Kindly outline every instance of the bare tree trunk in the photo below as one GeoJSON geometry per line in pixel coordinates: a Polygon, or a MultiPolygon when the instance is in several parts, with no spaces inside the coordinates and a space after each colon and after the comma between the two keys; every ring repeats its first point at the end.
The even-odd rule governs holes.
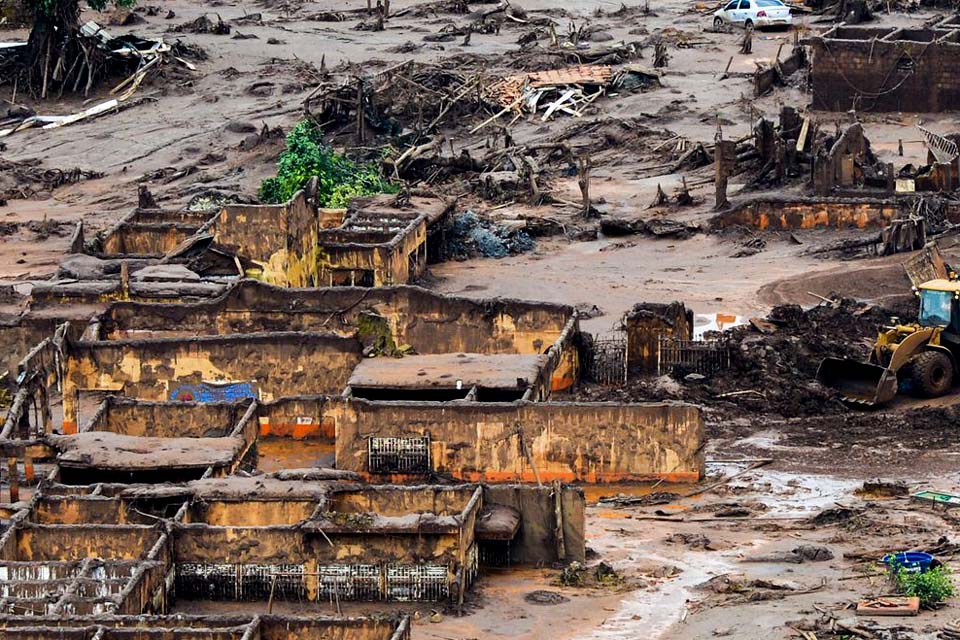
{"type": "Polygon", "coordinates": [[[592,167],[592,159],[587,155],[578,157],[578,173],[579,175],[578,182],[582,198],[582,204],[581,213],[584,218],[590,218],[592,209],[589,191],[590,183],[590,174],[592,167]]]}

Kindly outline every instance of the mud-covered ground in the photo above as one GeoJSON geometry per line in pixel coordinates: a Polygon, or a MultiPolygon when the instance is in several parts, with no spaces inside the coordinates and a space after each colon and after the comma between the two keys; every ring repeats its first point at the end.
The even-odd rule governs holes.
{"type": "MultiPolygon", "coordinates": [[[[900,399],[886,411],[854,412],[838,404],[812,381],[818,361],[826,355],[859,356],[891,310],[906,319],[912,300],[899,256],[851,260],[810,249],[860,234],[825,230],[765,235],[762,251],[736,258],[755,235],[741,231],[655,239],[644,235],[610,238],[589,233],[599,223],[579,217],[576,172],[553,158],[542,186],[549,196],[540,207],[509,195],[500,201],[481,198],[468,175],[427,186],[443,197],[459,196],[461,205],[511,225],[546,218],[556,234],[539,238],[533,251],[497,260],[475,259],[433,265],[429,287],[465,295],[518,297],[576,304],[593,311],[581,326],[592,333],[610,332],[634,303],[683,301],[697,313],[765,317],[775,310],[776,332],[766,336],[744,325],[732,333],[733,367],[726,375],[707,380],[635,380],[625,390],[583,389],[584,397],[625,400],[683,399],[705,404],[708,460],[775,460],[697,498],[682,498],[692,487],[656,487],[669,495],[665,504],[623,507],[597,502],[602,495],[652,491],[633,487],[588,488],[589,574],[603,560],[620,578],[579,586],[562,585],[553,567],[489,573],[480,580],[465,617],[402,604],[416,615],[413,637],[446,640],[487,639],[935,637],[943,623],[959,616],[956,604],[909,619],[858,620],[849,608],[857,599],[889,591],[885,578],[871,575],[882,552],[908,548],[935,550],[949,564],[955,550],[937,543],[957,531],[954,519],[901,497],[880,499],[853,493],[871,475],[905,480],[909,487],[958,492],[956,418],[952,399],[930,402],[900,399]],[[804,544],[826,547],[834,558],[812,562],[743,562],[746,558],[792,550],[804,544]],[[819,524],[809,518],[839,504],[853,511],[836,522],[819,524]],[[813,294],[857,299],[836,310],[821,306],[813,294]]],[[[203,49],[192,72],[171,67],[139,89],[134,107],[55,130],[30,130],[2,139],[0,172],[0,281],[28,281],[54,274],[78,219],[92,232],[107,228],[135,206],[138,184],[147,184],[162,206],[179,206],[210,190],[242,198],[254,198],[262,178],[272,175],[284,133],[303,117],[302,101],[322,82],[335,84],[355,73],[375,74],[411,59],[456,74],[487,73],[492,80],[517,71],[567,66],[576,58],[543,50],[521,53],[520,39],[532,37],[547,50],[551,23],[559,36],[586,27],[590,48],[634,46],[640,55],[622,61],[645,66],[652,64],[654,35],[664,36],[670,57],[659,88],[604,96],[581,118],[523,119],[508,132],[518,145],[558,140],[591,150],[591,195],[598,210],[608,217],[680,220],[695,227],[712,217],[712,167],[670,171],[685,145],[713,141],[719,121],[727,138],[746,137],[759,114],[773,120],[784,104],[804,109],[810,100],[797,79],[764,97],[753,98],[752,72],[792,46],[791,32],[758,32],[750,55],[738,54],[742,33],[708,33],[710,5],[673,0],[636,2],[522,0],[525,22],[504,19],[498,32],[461,34],[490,3],[469,3],[466,14],[456,11],[457,3],[395,0],[383,31],[370,31],[365,1],[327,2],[150,0],[160,9],[130,27],[111,24],[110,16],[83,11],[114,34],[135,33],[203,49]],[[232,27],[229,36],[169,31],[204,15],[219,16],[232,27]],[[685,178],[693,204],[649,207],[659,187],[673,197],[685,178]],[[730,77],[720,79],[731,55],[730,77]]],[[[873,150],[886,162],[923,164],[927,156],[914,124],[947,133],[960,125],[956,114],[861,114],[873,150]]],[[[491,111],[462,113],[441,128],[451,156],[483,157],[499,130],[469,134],[491,111]]],[[[330,456],[328,451],[289,451],[274,445],[261,452],[265,470],[330,456]]],[[[21,93],[16,102],[43,113],[69,114],[84,107],[82,99],[66,96],[40,104],[21,93]]],[[[882,15],[876,25],[917,25],[932,13],[882,15]]],[[[709,464],[706,486],[751,464],[709,464]]],[[[179,611],[224,610],[215,603],[180,603],[179,611]]],[[[827,127],[846,120],[848,114],[811,114],[827,127]]],[[[388,139],[378,137],[360,146],[376,155],[388,139]]],[[[740,198],[745,175],[731,180],[731,200],[740,198]]],[[[345,613],[383,609],[379,605],[345,605],[345,613]]],[[[335,147],[358,146],[345,128],[335,147]]],[[[949,237],[941,243],[948,257],[960,257],[949,237]]],[[[0,40],[24,38],[25,31],[0,31],[0,40]]],[[[109,85],[98,88],[90,103],[106,98],[109,85]]],[[[828,27],[803,17],[803,28],[828,27]]],[[[11,87],[0,87],[0,101],[11,98],[11,87]]]]}

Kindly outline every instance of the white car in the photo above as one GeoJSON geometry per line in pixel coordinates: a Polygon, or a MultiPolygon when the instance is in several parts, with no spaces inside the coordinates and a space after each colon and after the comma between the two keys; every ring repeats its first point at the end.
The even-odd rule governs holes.
{"type": "Polygon", "coordinates": [[[752,27],[759,28],[764,27],[783,26],[787,27],[793,24],[789,7],[779,0],[732,0],[714,13],[714,26],[718,28],[725,24],[739,24],[747,28],[752,27]]]}

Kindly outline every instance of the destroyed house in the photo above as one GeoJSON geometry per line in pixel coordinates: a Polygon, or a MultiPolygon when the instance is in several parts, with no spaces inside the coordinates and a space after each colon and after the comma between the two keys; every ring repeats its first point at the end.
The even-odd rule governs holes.
{"type": "Polygon", "coordinates": [[[145,482],[182,481],[232,475],[248,457],[254,454],[258,433],[255,405],[250,401],[232,403],[214,402],[148,403],[108,397],[81,433],[51,437],[51,444],[56,450],[60,481],[66,484],[88,484],[98,482],[145,482]]]}
{"type": "Polygon", "coordinates": [[[485,558],[525,564],[583,560],[583,494],[577,489],[465,485],[403,487],[268,477],[207,479],[187,484],[147,485],[99,484],[79,486],[59,484],[55,472],[31,503],[10,506],[11,525],[0,538],[0,575],[4,576],[0,614],[100,616],[177,613],[180,602],[217,612],[217,603],[284,601],[315,607],[331,601],[462,601],[485,558]]]}
{"type": "Polygon", "coordinates": [[[148,257],[161,258],[196,233],[215,215],[216,211],[206,210],[192,211],[188,209],[137,208],[101,236],[93,239],[90,246],[86,248],[87,252],[102,258],[121,257],[148,257]]]}
{"type": "Polygon", "coordinates": [[[175,616],[48,616],[20,615],[0,616],[0,628],[5,639],[13,640],[132,640],[410,640],[410,618],[396,616],[371,616],[350,618],[322,616],[236,615],[204,616],[179,614],[175,616]]]}
{"type": "Polygon", "coordinates": [[[842,23],[819,35],[807,38],[805,42],[812,50],[812,73],[813,109],[830,111],[935,112],[955,110],[960,101],[960,18],[952,16],[925,28],[875,27],[848,26],[842,23]]]}
{"type": "MultiPolygon", "coordinates": [[[[326,209],[315,206],[310,187],[295,194],[288,202],[277,204],[228,204],[217,210],[164,209],[154,206],[137,208],[117,224],[85,243],[81,229],[75,250],[106,261],[126,261],[132,277],[135,271],[152,265],[184,267],[181,280],[254,277],[280,286],[379,286],[410,283],[424,273],[429,255],[432,261],[441,257],[442,232],[451,205],[433,198],[413,197],[402,207],[392,198],[378,197],[354,199],[348,209],[326,209]]],[[[116,272],[119,264],[108,263],[116,272]]]]}
{"type": "Polygon", "coordinates": [[[296,287],[313,286],[357,286],[372,287],[408,283],[423,274],[429,256],[439,257],[439,233],[451,206],[435,199],[415,197],[402,207],[380,198],[353,200],[349,209],[324,209],[314,206],[309,188],[296,194],[287,203],[262,205],[228,204],[193,235],[169,250],[163,261],[214,265],[235,260],[243,267],[241,275],[246,274],[276,285],[296,287]]]}
{"type": "MultiPolygon", "coordinates": [[[[702,418],[696,406],[672,403],[615,404],[564,401],[564,393],[579,379],[578,326],[574,309],[560,305],[508,300],[475,300],[439,295],[416,287],[289,289],[243,280],[217,299],[186,304],[115,303],[92,321],[79,338],[61,341],[58,371],[45,375],[63,384],[63,435],[79,438],[57,440],[66,478],[83,468],[90,449],[133,436],[154,439],[131,443],[115,465],[88,472],[127,478],[191,479],[208,463],[219,476],[245,464],[256,468],[250,438],[264,443],[278,440],[327,441],[336,467],[372,481],[416,481],[439,475],[463,481],[511,482],[564,481],[697,480],[703,473],[702,418]],[[155,447],[172,453],[191,446],[180,438],[200,438],[214,445],[202,456],[185,456],[181,470],[153,468],[151,456],[137,454],[155,447]],[[195,408],[188,414],[207,421],[201,429],[185,418],[188,410],[163,418],[163,403],[211,404],[210,416],[195,408]],[[253,400],[255,407],[246,422],[216,405],[253,400]],[[169,422],[166,428],[113,427],[114,415],[124,415],[127,421],[169,422]]],[[[33,419],[32,427],[14,428],[20,417],[8,418],[7,437],[43,436],[52,430],[33,419]]]]}

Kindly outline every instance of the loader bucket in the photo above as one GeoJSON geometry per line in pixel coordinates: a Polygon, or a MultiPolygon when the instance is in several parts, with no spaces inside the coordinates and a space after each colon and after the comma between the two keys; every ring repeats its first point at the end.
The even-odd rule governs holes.
{"type": "Polygon", "coordinates": [[[850,360],[834,358],[825,358],[820,364],[817,374],[818,381],[825,386],[836,390],[845,402],[870,406],[884,404],[890,401],[896,394],[898,389],[896,372],[881,366],[850,360]]]}

